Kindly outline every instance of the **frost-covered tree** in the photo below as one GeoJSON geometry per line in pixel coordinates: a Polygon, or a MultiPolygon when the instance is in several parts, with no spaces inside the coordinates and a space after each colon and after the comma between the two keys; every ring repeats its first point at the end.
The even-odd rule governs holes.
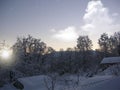
{"type": "Polygon", "coordinates": [[[105,33],[104,32],[98,40],[98,43],[100,47],[100,49],[103,53],[104,51],[104,56],[106,56],[109,50],[109,38],[108,34],[105,33]]]}
{"type": "Polygon", "coordinates": [[[91,53],[90,52],[92,49],[93,43],[92,45],[92,40],[90,40],[88,36],[79,36],[79,38],[77,40],[77,47],[79,51],[79,58],[78,56],[79,60],[79,67],[80,65],[82,69],[83,68],[84,71],[86,71],[88,67],[88,64],[90,63],[88,63],[90,60],[89,61],[91,53]]]}
{"type": "Polygon", "coordinates": [[[45,52],[46,46],[47,48],[46,44],[39,39],[33,38],[33,37],[29,35],[26,37],[22,37],[24,38],[19,37],[17,38],[17,42],[14,44],[13,49],[15,52],[21,52],[25,54],[23,55],[29,54],[27,53],[32,54],[44,54],[45,52]]]}
{"type": "Polygon", "coordinates": [[[116,44],[119,45],[120,45],[120,30],[119,32],[115,32],[114,35],[115,41],[116,39],[116,44]]]}
{"type": "Polygon", "coordinates": [[[92,42],[89,38],[88,36],[79,36],[79,38],[77,40],[77,46],[80,51],[87,51],[92,49],[92,42]]]}
{"type": "Polygon", "coordinates": [[[118,45],[118,53],[120,57],[120,45],[118,45]]]}
{"type": "Polygon", "coordinates": [[[117,49],[119,56],[120,54],[120,32],[115,32],[117,33],[114,33],[115,45],[116,49],[117,49]]]}
{"type": "Polygon", "coordinates": [[[117,54],[118,52],[117,53],[118,49],[117,47],[120,45],[120,32],[118,32],[114,33],[114,34],[110,36],[109,37],[107,33],[103,33],[100,38],[99,37],[98,43],[100,47],[100,49],[104,54],[104,56],[115,56],[119,54],[117,54]]]}
{"type": "Polygon", "coordinates": [[[51,51],[52,53],[52,48],[49,48],[47,51],[47,45],[39,39],[33,38],[33,37],[29,35],[26,37],[18,37],[17,41],[16,42],[13,47],[13,51],[16,58],[15,58],[18,62],[16,66],[16,69],[25,74],[26,75],[33,75],[39,73],[43,71],[43,65],[45,57],[44,55],[49,51],[49,52],[51,51]]]}

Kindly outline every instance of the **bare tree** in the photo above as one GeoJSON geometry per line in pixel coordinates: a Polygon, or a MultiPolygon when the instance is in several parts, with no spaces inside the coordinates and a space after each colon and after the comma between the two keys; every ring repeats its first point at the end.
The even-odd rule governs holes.
{"type": "Polygon", "coordinates": [[[87,65],[88,59],[89,54],[88,54],[91,49],[92,51],[92,45],[93,47],[92,40],[90,40],[88,36],[79,36],[79,38],[77,40],[77,47],[79,50],[79,54],[80,58],[79,56],[80,59],[79,59],[82,67],[85,72],[88,67],[88,63],[87,65]]]}
{"type": "Polygon", "coordinates": [[[118,53],[120,57],[120,45],[118,45],[118,53]]]}
{"type": "Polygon", "coordinates": [[[98,43],[100,47],[100,49],[103,53],[104,51],[104,56],[108,56],[107,55],[109,48],[109,39],[108,34],[105,33],[104,32],[98,40],[98,43]]]}
{"type": "Polygon", "coordinates": [[[92,46],[92,41],[90,40],[88,36],[79,36],[79,38],[77,40],[77,46],[80,51],[86,51],[91,50],[93,45],[92,46]]]}
{"type": "Polygon", "coordinates": [[[100,49],[104,54],[104,58],[106,56],[110,56],[110,55],[115,56],[119,55],[117,54],[118,52],[117,53],[118,49],[118,48],[120,44],[120,32],[115,32],[114,34],[109,37],[108,34],[104,33],[102,34],[98,41],[99,47],[100,45],[100,49]]]}

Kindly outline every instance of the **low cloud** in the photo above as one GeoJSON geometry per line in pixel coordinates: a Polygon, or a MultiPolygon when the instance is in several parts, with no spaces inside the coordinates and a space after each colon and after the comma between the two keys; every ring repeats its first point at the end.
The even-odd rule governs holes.
{"type": "Polygon", "coordinates": [[[66,42],[76,41],[76,40],[78,36],[77,31],[76,33],[76,28],[74,26],[70,26],[62,30],[58,30],[52,29],[52,30],[54,33],[53,38],[66,42]]]}

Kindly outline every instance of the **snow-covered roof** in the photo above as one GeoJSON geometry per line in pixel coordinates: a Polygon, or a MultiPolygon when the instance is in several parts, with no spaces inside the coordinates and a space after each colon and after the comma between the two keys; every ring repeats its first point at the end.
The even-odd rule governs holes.
{"type": "Polygon", "coordinates": [[[106,57],[108,58],[104,58],[101,62],[101,64],[109,64],[120,63],[120,57],[106,57]]]}

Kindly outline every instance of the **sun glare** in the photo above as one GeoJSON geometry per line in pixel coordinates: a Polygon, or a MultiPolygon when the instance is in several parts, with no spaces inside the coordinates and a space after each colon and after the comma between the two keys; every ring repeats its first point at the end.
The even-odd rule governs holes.
{"type": "Polygon", "coordinates": [[[7,49],[5,49],[1,51],[1,57],[4,59],[9,59],[11,55],[11,50],[7,49]]]}
{"type": "Polygon", "coordinates": [[[2,52],[2,57],[7,59],[8,57],[9,59],[9,54],[10,56],[9,51],[5,50],[2,52]]]}

